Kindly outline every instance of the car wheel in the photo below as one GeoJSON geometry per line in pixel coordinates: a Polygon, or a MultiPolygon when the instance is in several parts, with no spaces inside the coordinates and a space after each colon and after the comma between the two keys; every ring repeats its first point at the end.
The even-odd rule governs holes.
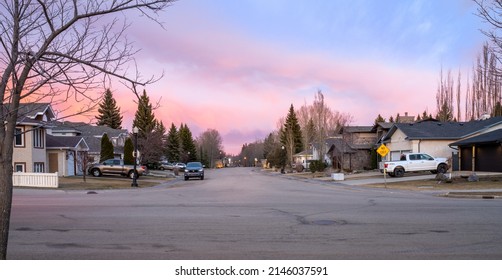
{"type": "Polygon", "coordinates": [[[98,169],[93,169],[91,172],[91,174],[95,177],[100,177],[102,174],[100,170],[98,169]]]}
{"type": "Polygon", "coordinates": [[[188,181],[189,178],[188,177],[184,177],[184,180],[187,181],[188,181]]]}
{"type": "Polygon", "coordinates": [[[201,175],[200,180],[204,180],[204,176],[202,176],[201,175]]]}
{"type": "Polygon", "coordinates": [[[448,169],[446,164],[440,164],[437,168],[437,172],[442,174],[447,172],[448,169]]]}
{"type": "Polygon", "coordinates": [[[405,172],[405,170],[403,168],[399,167],[397,168],[395,168],[394,173],[395,177],[403,177],[405,172]]]}

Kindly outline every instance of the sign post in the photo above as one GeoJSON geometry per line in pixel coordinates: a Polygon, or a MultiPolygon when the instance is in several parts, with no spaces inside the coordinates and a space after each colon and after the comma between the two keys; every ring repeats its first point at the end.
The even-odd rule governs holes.
{"type": "Polygon", "coordinates": [[[383,158],[389,153],[389,149],[384,145],[386,144],[381,144],[377,150],[376,150],[377,152],[382,158],[383,167],[384,179],[385,188],[387,188],[386,175],[385,161],[383,158]]]}

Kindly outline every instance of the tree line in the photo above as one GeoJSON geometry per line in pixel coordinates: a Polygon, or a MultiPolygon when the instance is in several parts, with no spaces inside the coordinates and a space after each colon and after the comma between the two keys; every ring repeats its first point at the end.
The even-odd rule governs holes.
{"type": "MultiPolygon", "coordinates": [[[[172,123],[168,131],[162,122],[155,117],[154,108],[145,90],[139,98],[137,109],[133,123],[133,127],[138,127],[137,146],[139,153],[139,159],[142,164],[150,165],[154,165],[162,160],[167,160],[171,162],[181,162],[200,161],[209,167],[214,167],[215,161],[225,156],[222,144],[222,139],[218,131],[214,129],[208,129],[198,137],[194,139],[191,131],[187,124],[181,123],[179,127],[172,123]]],[[[116,129],[122,129],[122,115],[111,90],[107,89],[99,105],[96,125],[104,125],[116,129]]],[[[134,149],[134,135],[130,134],[125,143],[124,148],[124,162],[127,164],[132,164],[134,160],[131,153],[134,149]]],[[[101,154],[100,161],[113,157],[113,146],[108,138],[108,136],[104,135],[101,144],[101,154]]]]}

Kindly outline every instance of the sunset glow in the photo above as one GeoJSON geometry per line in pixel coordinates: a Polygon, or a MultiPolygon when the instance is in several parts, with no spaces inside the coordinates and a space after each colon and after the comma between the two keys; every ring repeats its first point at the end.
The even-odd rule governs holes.
{"type": "MultiPolygon", "coordinates": [[[[475,13],[475,5],[470,1],[447,0],[443,1],[306,1],[218,0],[214,1],[180,0],[170,7],[162,16],[164,28],[144,18],[132,18],[128,36],[141,51],[136,57],[139,69],[144,76],[165,74],[161,80],[145,88],[152,102],[161,101],[154,115],[166,125],[187,123],[195,136],[209,128],[217,129],[223,137],[223,144],[227,153],[238,154],[242,144],[262,139],[276,128],[277,119],[286,115],[291,103],[297,108],[306,103],[311,103],[317,90],[322,90],[330,107],[334,110],[351,114],[354,119],[353,125],[371,125],[378,114],[386,118],[407,112],[411,115],[421,114],[425,110],[435,114],[435,96],[441,67],[468,74],[485,39],[479,30],[485,27],[475,13]]],[[[136,107],[131,101],[132,94],[118,84],[112,89],[124,116],[123,127],[130,130],[136,107]]]]}

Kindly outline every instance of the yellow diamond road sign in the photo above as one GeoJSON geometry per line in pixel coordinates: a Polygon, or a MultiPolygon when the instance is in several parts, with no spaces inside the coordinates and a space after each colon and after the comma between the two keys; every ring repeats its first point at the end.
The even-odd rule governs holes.
{"type": "Polygon", "coordinates": [[[379,154],[383,157],[384,157],[389,153],[389,149],[383,144],[376,150],[378,154],[379,154]]]}

